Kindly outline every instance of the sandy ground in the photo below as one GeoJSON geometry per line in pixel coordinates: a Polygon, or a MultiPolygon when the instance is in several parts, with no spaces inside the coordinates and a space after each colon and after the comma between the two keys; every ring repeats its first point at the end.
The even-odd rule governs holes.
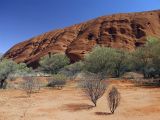
{"type": "Polygon", "coordinates": [[[113,82],[112,85],[117,86],[121,94],[121,104],[115,112],[115,114],[111,115],[107,106],[106,93],[102,98],[98,100],[97,107],[93,107],[93,104],[91,103],[80,89],[75,87],[75,83],[71,83],[61,90],[49,89],[46,88],[41,90],[39,93],[32,94],[30,98],[26,96],[25,91],[15,90],[0,90],[0,120],[160,120],[160,88],[145,88],[135,87],[129,83],[113,82]]]}

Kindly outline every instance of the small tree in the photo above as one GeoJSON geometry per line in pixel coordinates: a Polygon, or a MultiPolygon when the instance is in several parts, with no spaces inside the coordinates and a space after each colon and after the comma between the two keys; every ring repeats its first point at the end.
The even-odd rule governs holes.
{"type": "Polygon", "coordinates": [[[117,107],[119,106],[120,102],[120,94],[117,89],[118,88],[113,87],[112,88],[109,92],[108,96],[107,100],[108,98],[108,105],[111,112],[113,114],[117,107]]]}
{"type": "Polygon", "coordinates": [[[129,70],[130,66],[129,68],[129,60],[130,54],[125,51],[120,49],[121,50],[115,50],[115,52],[113,58],[113,74],[115,77],[119,77],[125,73],[125,72],[129,70]]]}
{"type": "Polygon", "coordinates": [[[41,70],[46,73],[54,74],[58,73],[59,70],[65,66],[69,64],[69,62],[70,62],[68,57],[64,54],[55,54],[53,55],[49,55],[42,57],[39,63],[40,63],[40,70],[41,70]]]}
{"type": "Polygon", "coordinates": [[[160,42],[158,41],[157,40],[154,44],[154,46],[152,48],[153,62],[153,67],[155,71],[155,76],[156,74],[159,78],[160,76],[160,42]]]}
{"type": "Polygon", "coordinates": [[[84,61],[85,65],[84,66],[86,71],[97,74],[101,75],[101,79],[103,79],[107,73],[109,73],[113,70],[114,66],[114,59],[115,53],[115,49],[104,47],[103,47],[97,46],[99,47],[95,47],[92,52],[85,56],[85,60],[84,61]]]}
{"type": "Polygon", "coordinates": [[[160,51],[159,53],[160,42],[156,40],[150,39],[149,39],[146,44],[142,47],[138,48],[132,55],[133,70],[137,71],[143,74],[144,78],[148,78],[155,77],[155,76],[159,70],[159,69],[158,65],[159,67],[158,60],[159,62],[159,57],[160,51]],[[158,66],[158,70],[157,68],[158,66]]]}
{"type": "Polygon", "coordinates": [[[96,108],[97,104],[97,100],[102,97],[105,92],[106,88],[106,85],[103,80],[102,82],[100,79],[101,78],[94,75],[93,75],[91,76],[90,76],[86,78],[81,83],[81,87],[82,87],[84,92],[88,98],[92,101],[96,108]]]}
{"type": "Polygon", "coordinates": [[[31,94],[40,90],[40,82],[36,79],[34,77],[26,76],[22,78],[24,79],[24,80],[23,87],[23,88],[26,92],[29,97],[31,96],[31,94]]]}

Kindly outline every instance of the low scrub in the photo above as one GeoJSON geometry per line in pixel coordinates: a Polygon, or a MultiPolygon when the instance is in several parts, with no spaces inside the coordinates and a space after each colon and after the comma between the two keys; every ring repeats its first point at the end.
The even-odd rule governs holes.
{"type": "Polygon", "coordinates": [[[55,74],[57,75],[53,75],[53,77],[49,78],[48,81],[47,87],[58,88],[58,89],[62,89],[66,83],[67,77],[65,75],[61,74],[55,74]]]}
{"type": "Polygon", "coordinates": [[[53,74],[57,74],[60,70],[61,69],[63,68],[70,63],[69,58],[64,54],[50,54],[48,55],[47,55],[41,58],[39,63],[40,65],[40,66],[39,70],[45,72],[43,73],[53,74]]]}
{"type": "Polygon", "coordinates": [[[82,72],[84,67],[84,63],[81,61],[77,62],[76,62],[67,66],[66,66],[62,69],[61,69],[59,73],[62,74],[67,75],[65,76],[72,78],[70,79],[75,79],[76,78],[78,74],[82,72]]]}
{"type": "Polygon", "coordinates": [[[135,79],[134,82],[135,86],[149,87],[160,87],[160,79],[135,79]]]}
{"type": "Polygon", "coordinates": [[[28,66],[24,63],[22,63],[18,64],[11,60],[6,59],[2,59],[4,60],[0,61],[0,88],[1,88],[5,89],[7,85],[7,80],[11,79],[12,80],[13,75],[17,74],[17,76],[18,76],[31,73],[32,71],[32,69],[27,67],[28,66]]]}
{"type": "Polygon", "coordinates": [[[41,86],[39,80],[33,77],[27,76],[25,77],[23,77],[24,82],[23,83],[23,87],[22,87],[26,92],[29,97],[30,97],[32,93],[39,92],[41,86]]]}

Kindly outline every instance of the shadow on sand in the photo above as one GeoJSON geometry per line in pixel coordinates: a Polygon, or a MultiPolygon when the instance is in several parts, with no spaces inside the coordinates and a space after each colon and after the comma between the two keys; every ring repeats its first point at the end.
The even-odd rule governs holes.
{"type": "Polygon", "coordinates": [[[26,95],[22,95],[21,96],[17,96],[13,97],[16,99],[17,98],[30,98],[26,95]]]}
{"type": "Polygon", "coordinates": [[[112,115],[112,113],[104,112],[95,112],[96,115],[112,115]]]}
{"type": "Polygon", "coordinates": [[[67,104],[63,106],[63,110],[67,110],[73,112],[84,110],[88,110],[93,108],[94,106],[86,104],[67,104]]]}

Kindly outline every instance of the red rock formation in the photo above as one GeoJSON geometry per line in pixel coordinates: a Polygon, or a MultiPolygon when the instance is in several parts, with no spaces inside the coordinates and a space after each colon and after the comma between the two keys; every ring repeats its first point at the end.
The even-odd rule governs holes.
{"type": "Polygon", "coordinates": [[[103,45],[109,47],[118,48],[122,48],[132,50],[139,46],[143,45],[145,43],[148,36],[160,36],[160,10],[155,11],[143,12],[137,13],[119,14],[107,16],[103,16],[89,21],[84,23],[78,24],[73,26],[58,30],[51,31],[44,34],[31,39],[20,43],[11,48],[5,55],[6,58],[10,58],[17,62],[26,62],[29,66],[36,67],[39,59],[43,56],[49,53],[66,53],[70,58],[72,62],[74,62],[83,58],[85,54],[89,52],[96,45],[103,45]]]}

